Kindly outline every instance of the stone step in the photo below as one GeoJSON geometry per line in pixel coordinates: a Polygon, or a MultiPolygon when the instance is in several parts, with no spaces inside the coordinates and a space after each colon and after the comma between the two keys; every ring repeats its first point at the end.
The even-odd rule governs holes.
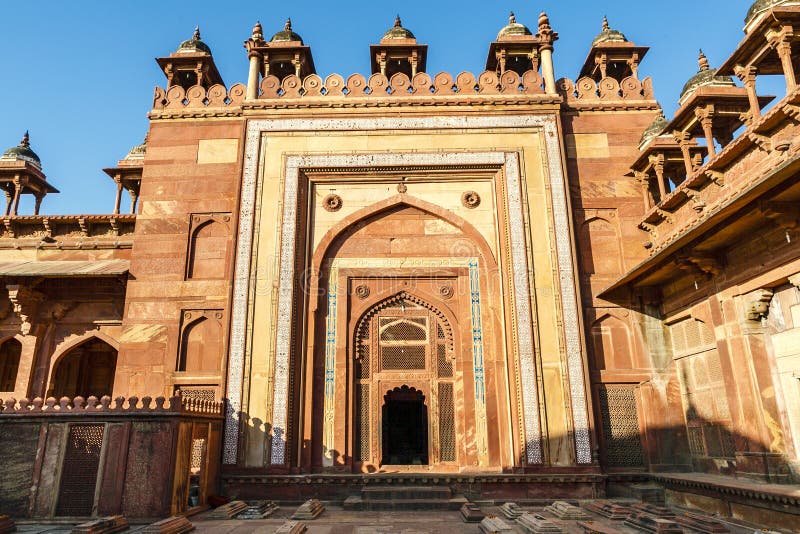
{"type": "Polygon", "coordinates": [[[432,500],[428,499],[363,499],[359,496],[351,496],[346,499],[343,504],[344,509],[350,511],[389,511],[393,510],[397,511],[408,510],[439,510],[444,511],[449,510],[458,511],[467,500],[462,497],[457,497],[445,500],[441,499],[432,500]]]}
{"type": "Polygon", "coordinates": [[[429,486],[377,486],[373,487],[362,487],[361,492],[361,498],[366,501],[371,500],[447,500],[452,499],[452,493],[449,487],[429,486]]]}

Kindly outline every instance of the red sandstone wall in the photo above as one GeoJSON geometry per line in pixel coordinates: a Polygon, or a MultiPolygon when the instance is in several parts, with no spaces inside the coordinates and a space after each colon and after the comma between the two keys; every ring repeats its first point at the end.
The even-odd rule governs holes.
{"type": "Polygon", "coordinates": [[[214,390],[217,400],[221,397],[225,379],[228,327],[228,312],[232,279],[242,154],[243,121],[155,122],[151,124],[141,190],[141,209],[136,225],[117,374],[114,395],[162,395],[171,393],[175,386],[195,385],[214,390]],[[176,374],[181,350],[186,361],[199,363],[192,369],[176,374]],[[208,362],[208,345],[217,355],[217,362],[208,362]]]}

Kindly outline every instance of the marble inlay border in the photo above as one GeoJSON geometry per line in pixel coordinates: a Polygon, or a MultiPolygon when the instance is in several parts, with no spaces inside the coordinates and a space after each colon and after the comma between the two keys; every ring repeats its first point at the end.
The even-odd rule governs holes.
{"type": "Polygon", "coordinates": [[[333,465],[333,457],[328,452],[336,449],[335,438],[335,422],[336,416],[334,403],[335,387],[336,352],[338,334],[337,329],[337,314],[339,270],[351,268],[390,269],[408,269],[454,267],[466,267],[469,271],[473,368],[476,418],[476,442],[479,458],[482,463],[488,463],[488,432],[485,399],[485,388],[479,263],[477,258],[343,258],[332,261],[328,282],[328,302],[326,322],[326,343],[323,430],[323,465],[329,466],[333,465]]]}
{"type": "MultiPolygon", "coordinates": [[[[253,120],[248,123],[245,148],[245,155],[233,301],[233,318],[228,378],[229,405],[227,414],[223,460],[225,464],[235,464],[237,458],[247,318],[253,236],[255,196],[258,179],[258,161],[262,134],[267,132],[340,130],[367,131],[409,129],[457,129],[539,127],[544,129],[553,199],[568,355],[570,384],[578,461],[585,464],[590,460],[587,413],[583,382],[583,369],[578,326],[578,310],[573,287],[572,254],[566,199],[566,185],[562,171],[560,144],[554,115],[528,115],[524,116],[463,116],[441,117],[253,120]]],[[[506,155],[502,153],[417,154],[413,153],[339,156],[297,156],[287,158],[282,236],[294,236],[296,208],[298,169],[310,167],[390,165],[437,165],[483,163],[495,163],[507,166],[506,155]]],[[[288,348],[289,328],[284,325],[278,335],[276,350],[275,398],[272,423],[274,436],[271,459],[272,464],[285,464],[285,444],[283,440],[286,420],[288,374],[279,380],[278,373],[288,373],[288,348]]],[[[287,309],[291,311],[291,302],[294,244],[293,239],[282,239],[278,316],[287,309]]],[[[518,326],[527,322],[530,329],[530,301],[528,297],[528,315],[517,315],[518,326]]],[[[535,391],[535,375],[524,373],[522,379],[534,381],[533,389],[524,387],[525,391],[535,391]]],[[[526,437],[534,421],[526,418],[526,437]]],[[[518,280],[517,269],[524,266],[515,263],[513,277],[518,280]]],[[[524,235],[524,227],[520,224],[516,229],[524,235]]]]}

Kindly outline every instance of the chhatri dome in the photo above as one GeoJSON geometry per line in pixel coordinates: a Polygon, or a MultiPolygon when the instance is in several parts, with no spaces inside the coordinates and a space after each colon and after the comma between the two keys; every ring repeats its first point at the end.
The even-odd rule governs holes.
{"type": "Polygon", "coordinates": [[[41,169],[41,161],[37,154],[30,148],[29,133],[26,131],[19,145],[8,149],[3,154],[0,160],[23,160],[32,164],[41,169]]]}
{"type": "Polygon", "coordinates": [[[203,53],[208,55],[212,55],[210,47],[201,40],[199,27],[196,27],[192,38],[182,42],[175,53],[203,53]]]}
{"type": "Polygon", "coordinates": [[[512,11],[509,17],[509,23],[501,29],[497,36],[498,41],[505,37],[524,36],[529,36],[533,34],[530,29],[524,25],[517,22],[514,12],[512,11]]]}
{"type": "Polygon", "coordinates": [[[639,147],[644,147],[648,142],[662,134],[662,133],[670,122],[666,119],[662,110],[649,126],[644,131],[640,140],[639,147]]]}
{"type": "Polygon", "coordinates": [[[789,5],[800,5],[800,1],[796,0],[756,0],[751,6],[748,11],[745,20],[745,25],[748,25],[763,13],[776,6],[789,5]]]}
{"type": "Polygon", "coordinates": [[[629,41],[623,33],[610,27],[607,17],[604,15],[601,33],[596,36],[592,43],[592,47],[602,43],[609,43],[614,42],[618,43],[627,42],[629,41]]]}
{"type": "Polygon", "coordinates": [[[399,14],[397,16],[393,27],[388,30],[384,35],[381,41],[400,39],[415,39],[414,34],[409,30],[403,27],[399,14]]]}
{"type": "Polygon", "coordinates": [[[298,34],[293,31],[291,17],[286,22],[283,30],[278,32],[273,35],[270,41],[274,43],[281,42],[298,42],[303,43],[302,37],[298,34]]]}
{"type": "Polygon", "coordinates": [[[733,79],[729,76],[716,76],[717,69],[711,69],[707,58],[701,50],[699,56],[698,62],[699,66],[699,71],[693,77],[688,80],[684,86],[679,99],[681,103],[697,89],[704,86],[735,86],[733,79]]]}

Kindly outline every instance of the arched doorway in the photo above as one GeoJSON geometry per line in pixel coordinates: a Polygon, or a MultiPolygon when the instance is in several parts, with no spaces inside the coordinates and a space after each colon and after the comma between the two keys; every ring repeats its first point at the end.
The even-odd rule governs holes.
{"type": "Polygon", "coordinates": [[[439,310],[411,294],[401,292],[374,305],[360,320],[355,337],[355,463],[356,470],[366,470],[383,465],[400,466],[426,466],[456,462],[454,389],[455,375],[455,350],[452,325],[439,310]]]}
{"type": "Polygon", "coordinates": [[[428,465],[429,461],[428,446],[428,411],[423,393],[412,387],[405,385],[386,392],[382,412],[382,465],[428,465]]]}
{"type": "Polygon", "coordinates": [[[92,338],[73,348],[61,358],[53,372],[50,388],[47,395],[58,398],[80,396],[85,397],[94,396],[99,398],[103,396],[112,394],[117,360],[117,350],[107,343],[97,338],[92,338]]]}
{"type": "Polygon", "coordinates": [[[17,339],[11,338],[3,342],[0,346],[0,391],[5,392],[14,391],[18,372],[22,347],[21,343],[17,339]]]}

